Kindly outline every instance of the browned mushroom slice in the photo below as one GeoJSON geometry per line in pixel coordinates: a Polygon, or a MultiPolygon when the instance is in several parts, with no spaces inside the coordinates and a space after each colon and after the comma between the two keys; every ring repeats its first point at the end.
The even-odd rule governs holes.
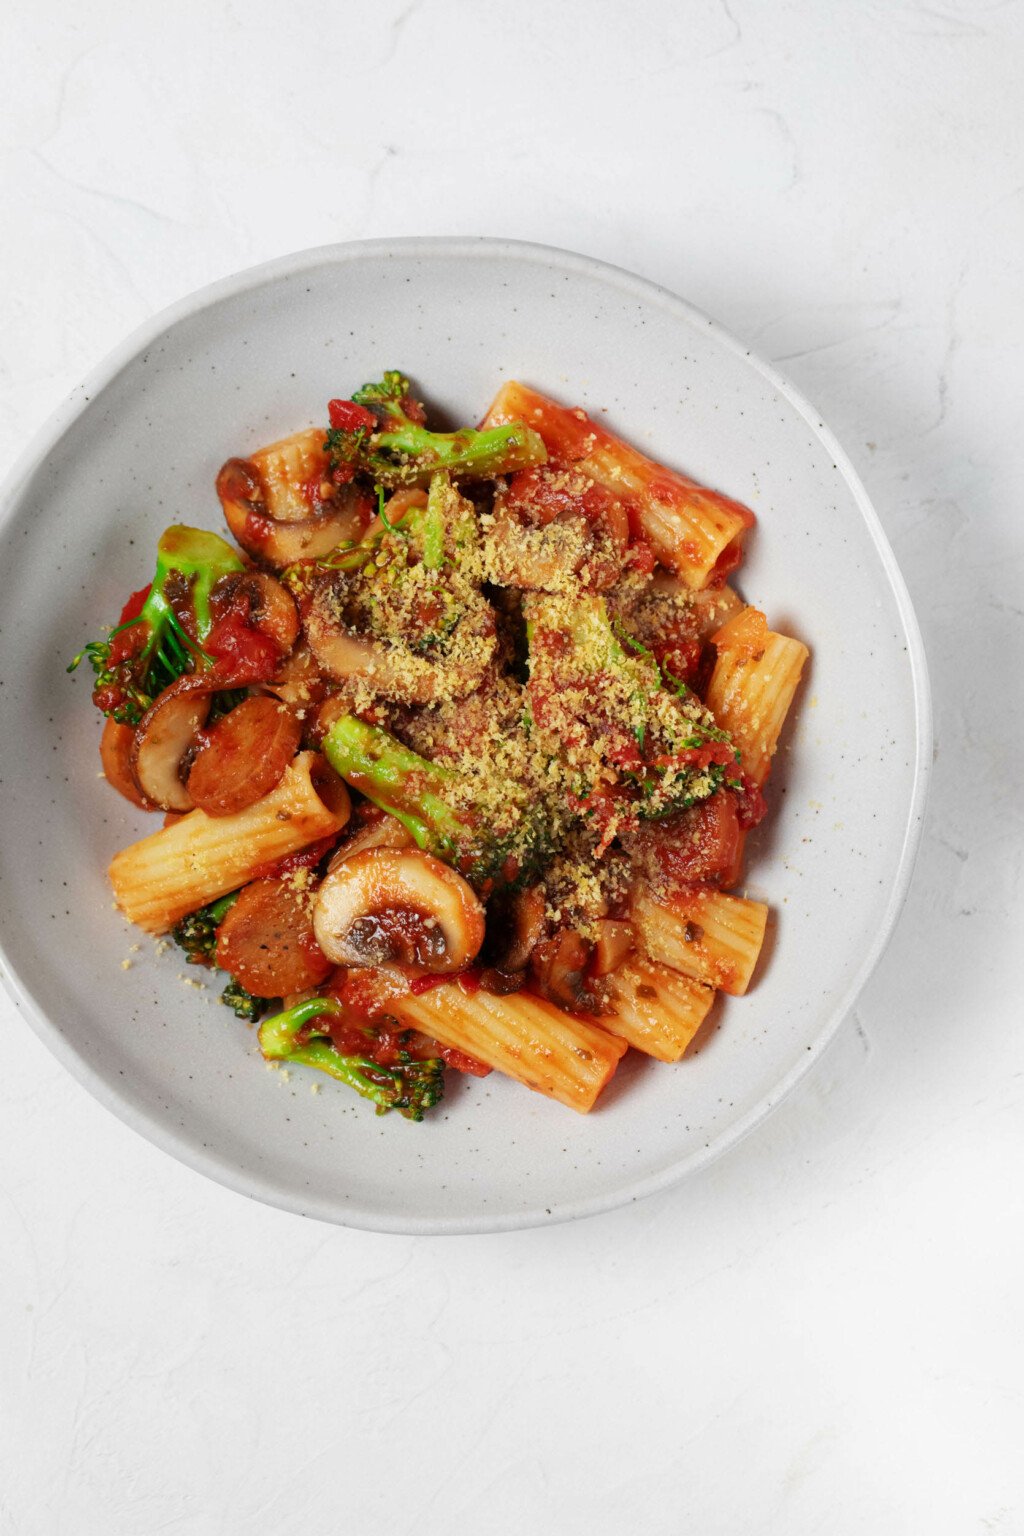
{"type": "Polygon", "coordinates": [[[228,573],[217,580],[211,592],[211,612],[215,621],[221,619],[231,611],[243,615],[247,624],[275,642],[284,654],[290,653],[299,634],[299,618],[294,599],[281,583],[268,573],[254,570],[228,573]]]}
{"type": "Polygon", "coordinates": [[[352,632],[333,612],[330,581],[319,585],[305,613],[305,631],[308,644],[320,667],[337,680],[364,679],[383,696],[414,704],[428,703],[440,694],[443,669],[424,658],[391,650],[388,646],[352,632]]]}
{"type": "Polygon", "coordinates": [[[118,723],[111,718],[107,718],[100,742],[100,753],[104,776],[109,784],[123,796],[139,808],[151,811],[155,807],[140,791],[133,778],[131,767],[131,751],[135,733],[133,726],[118,723]]]}
{"type": "Polygon", "coordinates": [[[264,689],[285,703],[302,708],[318,706],[324,698],[330,686],[329,681],[323,678],[318,665],[304,640],[300,640],[283,661],[273,679],[262,685],[264,689]]]}
{"type": "Polygon", "coordinates": [[[130,765],[136,785],[149,802],[167,811],[189,811],[195,804],[182,778],[183,759],[194,745],[209,712],[211,699],[209,693],[192,690],[182,690],[173,685],[159,696],[140,721],[130,750],[130,765]]]}
{"type": "Polygon", "coordinates": [[[317,893],[312,922],[320,948],[336,965],[379,966],[394,963],[414,965],[436,974],[460,971],[474,959],[484,938],[484,909],[469,884],[457,873],[430,855],[414,850],[376,849],[360,852],[342,861],[326,876],[317,893]]]}
{"type": "Polygon", "coordinates": [[[345,860],[365,851],[381,848],[398,849],[411,848],[414,840],[401,822],[393,815],[382,811],[365,823],[354,830],[352,834],[334,853],[328,866],[329,874],[345,860]]]}
{"type": "Polygon", "coordinates": [[[363,679],[382,697],[408,704],[425,704],[440,698],[459,699],[477,688],[496,647],[494,615],[488,607],[470,620],[477,632],[470,660],[460,661],[444,658],[434,661],[405,648],[384,643],[353,632],[339,616],[339,594],[343,591],[346,577],[339,575],[319,581],[304,612],[305,636],[313,654],[322,669],[338,680],[363,679]]]}
{"type": "Polygon", "coordinates": [[[586,556],[589,539],[588,527],[580,520],[573,523],[556,523],[543,527],[530,526],[498,508],[485,543],[485,554],[488,576],[496,585],[548,592],[559,592],[569,588],[586,556]]]}
{"type": "Polygon", "coordinates": [[[558,1006],[573,1011],[595,1011],[597,1004],[594,996],[588,988],[585,978],[592,945],[573,930],[562,930],[550,939],[545,940],[536,946],[531,955],[530,968],[534,983],[541,995],[558,1006]]]}
{"type": "Polygon", "coordinates": [[[597,977],[607,976],[619,968],[636,946],[631,923],[602,917],[596,921],[596,940],[591,965],[592,974],[597,977]]]}
{"type": "Polygon", "coordinates": [[[505,896],[499,895],[492,908],[494,921],[489,933],[488,944],[492,954],[492,963],[503,971],[513,973],[525,969],[535,947],[544,938],[547,928],[545,916],[546,900],[543,886],[536,885],[505,896]]]}
{"type": "Polygon", "coordinates": [[[231,458],[218,473],[216,487],[230,532],[250,555],[278,569],[300,561],[320,558],[341,544],[358,539],[373,512],[367,497],[352,486],[335,486],[329,478],[329,463],[324,447],[325,431],[313,428],[258,451],[248,459],[231,458]]]}
{"type": "Polygon", "coordinates": [[[680,577],[669,571],[659,568],[653,574],[650,585],[650,595],[670,601],[685,597],[691,610],[694,634],[700,641],[709,640],[712,634],[741,612],[745,604],[737,593],[727,585],[695,591],[689,589],[680,577]]]}
{"type": "Polygon", "coordinates": [[[495,497],[493,521],[486,541],[486,557],[491,577],[498,585],[553,592],[569,590],[579,581],[594,591],[609,588],[619,580],[629,540],[629,515],[621,501],[579,470],[542,465],[515,475],[495,497]]]}

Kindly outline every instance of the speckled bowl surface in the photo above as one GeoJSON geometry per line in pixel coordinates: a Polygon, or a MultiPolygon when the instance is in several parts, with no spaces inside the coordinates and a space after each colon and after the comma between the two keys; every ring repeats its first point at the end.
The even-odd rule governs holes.
{"type": "Polygon", "coordinates": [[[664,1186],[718,1154],[770,1112],[830,1038],[878,959],[902,905],[916,848],[931,748],[927,680],[919,632],[892,553],[852,468],[812,408],[777,374],[687,304],[641,279],[577,255],[503,241],[447,239],[345,245],[298,254],[219,283],[173,307],[127,341],[60,409],[21,462],[5,492],[0,550],[3,728],[0,738],[0,906],[6,978],[27,1019],[86,1087],[131,1125],[183,1161],[246,1194],[307,1215],[381,1230],[450,1233],[520,1227],[597,1212],[664,1186]],[[288,1082],[262,1066],[253,1034],[186,974],[179,951],[160,953],[113,910],[104,870],[113,852],[152,827],[98,777],[98,724],[85,675],[67,676],[66,660],[115,616],[125,595],[149,579],[157,536],[172,520],[222,527],[212,481],[222,461],[323,418],[325,402],[391,366],[408,371],[431,403],[462,419],[476,419],[507,375],[589,409],[652,455],[749,504],[760,518],[739,586],[775,626],[808,642],[813,658],[770,787],[770,818],[751,840],[747,892],[771,904],[770,939],[749,996],[720,1000],[700,1052],[671,1067],[630,1054],[597,1109],[584,1118],[500,1078],[457,1079],[443,1107],[418,1126],[373,1110],[341,1086],[297,1070],[288,1082]]]}

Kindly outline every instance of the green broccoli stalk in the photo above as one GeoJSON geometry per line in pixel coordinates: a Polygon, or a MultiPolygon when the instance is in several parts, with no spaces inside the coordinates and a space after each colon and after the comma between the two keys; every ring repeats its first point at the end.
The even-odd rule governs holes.
{"type": "MultiPolygon", "coordinates": [[[[440,470],[430,477],[427,507],[409,506],[391,521],[383,485],[377,485],[379,526],[365,534],[360,541],[344,543],[316,561],[317,568],[354,574],[365,568],[379,551],[387,534],[402,535],[401,562],[407,563],[407,548],[417,549],[425,569],[438,570],[446,563],[446,548],[455,554],[473,543],[479,534],[472,503],[462,498],[452,484],[449,472],[440,470]]],[[[288,568],[280,575],[283,582],[294,590],[302,591],[307,570],[300,564],[288,568]]]]}
{"type": "Polygon", "coordinates": [[[189,964],[212,964],[215,956],[217,929],[238,898],[239,892],[236,891],[182,918],[171,930],[171,935],[175,943],[185,950],[189,964]]]}
{"type": "Polygon", "coordinates": [[[354,393],[351,402],[331,402],[334,408],[348,406],[350,411],[334,409],[331,416],[343,424],[329,428],[325,445],[334,473],[346,477],[359,468],[377,482],[388,487],[426,485],[435,471],[443,469],[460,479],[483,479],[506,474],[547,461],[547,451],[540,435],[520,421],[482,430],[467,428],[451,433],[436,433],[424,427],[422,407],[411,398],[409,381],[398,371],[388,371],[380,382],[365,385],[354,393]],[[355,407],[361,408],[362,416],[355,414],[355,407]]]}
{"type": "Polygon", "coordinates": [[[332,1076],[375,1104],[378,1116],[396,1108],[406,1119],[421,1121],[425,1111],[440,1102],[444,1089],[444,1062],[439,1059],[416,1060],[403,1051],[395,1065],[383,1066],[368,1056],[342,1054],[327,1035],[316,1033],[309,1028],[311,1021],[324,1014],[339,1016],[342,1012],[341,1004],[330,997],[315,997],[266,1019],[259,1029],[260,1047],[266,1060],[313,1067],[332,1076]]]}
{"type": "Polygon", "coordinates": [[[418,755],[383,729],[368,724],[349,714],[334,723],[324,738],[322,750],[336,772],[380,808],[395,816],[405,827],[420,848],[454,864],[474,851],[475,839],[472,827],[463,821],[445,798],[457,785],[457,774],[418,755]]]}
{"type": "MultiPolygon", "coordinates": [[[[494,810],[479,804],[466,777],[420,756],[384,730],[347,715],[336,721],[325,737],[321,748],[334,770],[354,788],[402,823],[419,848],[445,861],[480,888],[524,883],[550,861],[554,851],[543,805],[532,801],[498,825],[494,810]]],[[[508,805],[514,798],[513,787],[508,785],[508,805]]]]}
{"type": "Polygon", "coordinates": [[[428,501],[423,518],[423,565],[429,569],[439,570],[444,562],[444,553],[446,514],[451,492],[450,475],[445,471],[439,471],[432,476],[429,484],[428,501]]]}
{"type": "Polygon", "coordinates": [[[139,610],[110,631],[107,640],[88,643],[66,669],[72,672],[87,656],[96,676],[93,699],[100,711],[122,724],[136,725],[158,694],[183,674],[210,664],[202,646],[213,624],[209,596],[219,577],[246,569],[242,560],[222,538],[209,532],[174,524],[160,538],[154,580],[139,610]],[[182,612],[190,622],[183,623],[182,612]]]}

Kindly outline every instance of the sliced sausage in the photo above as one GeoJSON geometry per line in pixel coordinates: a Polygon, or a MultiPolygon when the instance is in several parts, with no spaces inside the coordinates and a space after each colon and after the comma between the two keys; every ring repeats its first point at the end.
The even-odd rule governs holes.
{"type": "Polygon", "coordinates": [[[188,777],[188,790],[195,804],[212,816],[232,815],[255,803],[275,788],[298,749],[302,727],[294,714],[278,700],[265,695],[247,698],[218,721],[207,734],[205,742],[196,755],[188,777]]]}
{"type": "Polygon", "coordinates": [[[257,997],[280,997],[320,985],[334,968],[316,943],[311,920],[309,895],[291,879],[262,879],[246,885],[217,930],[216,964],[236,978],[248,992],[257,997]]]}

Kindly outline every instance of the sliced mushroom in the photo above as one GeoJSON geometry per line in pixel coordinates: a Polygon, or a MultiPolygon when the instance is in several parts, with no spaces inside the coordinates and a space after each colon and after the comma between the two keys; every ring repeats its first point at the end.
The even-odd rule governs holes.
{"type": "Polygon", "coordinates": [[[109,717],[105,724],[100,743],[100,754],[104,777],[110,785],[133,804],[144,810],[151,810],[155,807],[140,791],[133,778],[131,767],[131,750],[135,735],[134,727],[118,723],[109,717]]]}
{"type": "Polygon", "coordinates": [[[475,958],[485,935],[484,909],[470,886],[461,876],[432,856],[415,850],[376,849],[360,852],[343,861],[326,876],[317,893],[313,914],[314,931],[322,952],[336,965],[377,967],[391,963],[409,964],[437,974],[460,971],[475,958]]]}
{"type": "Polygon", "coordinates": [[[272,680],[262,685],[266,692],[271,693],[283,702],[301,709],[318,706],[330,685],[322,676],[318,665],[304,641],[300,641],[285,659],[272,680]]]}
{"type": "Polygon", "coordinates": [[[282,584],[267,572],[250,570],[226,574],[216,582],[211,593],[211,612],[216,621],[234,610],[251,627],[274,641],[284,654],[290,652],[299,634],[299,616],[294,600],[282,584]]]}
{"type": "Polygon", "coordinates": [[[541,528],[529,526],[498,507],[486,541],[487,574],[496,584],[526,590],[557,592],[565,589],[572,580],[587,551],[587,531],[581,519],[574,526],[560,523],[541,528]]]}
{"type": "Polygon", "coordinates": [[[381,693],[412,703],[427,703],[437,696],[438,668],[421,657],[393,654],[387,646],[353,632],[338,616],[338,596],[344,585],[344,576],[319,582],[304,612],[304,625],[307,642],[318,664],[335,679],[366,678],[381,693]]]}
{"type": "Polygon", "coordinates": [[[319,665],[335,679],[364,678],[380,696],[402,703],[425,704],[440,698],[459,698],[475,690],[496,647],[494,618],[489,606],[482,608],[477,625],[480,632],[472,660],[458,663],[446,660],[433,661],[403,648],[394,648],[353,632],[338,616],[337,594],[346,578],[340,573],[318,584],[304,613],[306,639],[319,665]]]}
{"type": "Polygon", "coordinates": [[[592,946],[577,933],[571,930],[563,929],[552,938],[541,943],[534,949],[530,962],[530,970],[537,988],[543,997],[563,1008],[573,1011],[593,1012],[596,1007],[595,997],[588,988],[584,979],[592,946]]]}
{"type": "Polygon", "coordinates": [[[349,838],[335,851],[328,866],[328,875],[347,859],[365,851],[378,848],[403,849],[413,847],[413,839],[401,822],[394,815],[382,812],[370,821],[357,828],[349,838]]]}
{"type": "Polygon", "coordinates": [[[597,977],[605,976],[615,971],[625,960],[635,947],[632,925],[627,921],[602,918],[596,921],[597,935],[591,963],[591,974],[597,977]]]}
{"type": "Polygon", "coordinates": [[[146,800],[166,811],[184,812],[192,809],[194,802],[183,779],[183,762],[196,741],[209,712],[211,700],[209,693],[172,685],[158,697],[139,723],[130,750],[130,766],[135,783],[146,800]]]}
{"type": "Polygon", "coordinates": [[[517,972],[525,968],[535,947],[544,937],[546,930],[546,898],[543,886],[536,885],[516,892],[503,900],[499,898],[497,921],[491,930],[497,937],[497,944],[488,943],[493,952],[491,957],[494,965],[505,972],[517,972]]]}
{"type": "Polygon", "coordinates": [[[565,591],[575,578],[585,579],[587,587],[598,590],[613,586],[620,578],[630,533],[628,513],[620,500],[581,472],[543,465],[517,474],[495,498],[493,521],[487,541],[487,557],[493,579],[500,585],[544,591],[565,591]]]}
{"type": "Polygon", "coordinates": [[[229,459],[217,476],[216,487],[230,532],[248,553],[267,564],[281,569],[299,561],[319,558],[343,543],[358,539],[373,512],[365,495],[352,486],[334,486],[328,477],[329,468],[322,430],[312,429],[260,451],[248,459],[229,459]]]}
{"type": "Polygon", "coordinates": [[[704,641],[742,611],[745,605],[742,598],[729,586],[709,587],[694,591],[675,573],[660,567],[652,574],[649,591],[652,595],[666,600],[666,604],[684,600],[691,613],[695,638],[704,641]]]}

